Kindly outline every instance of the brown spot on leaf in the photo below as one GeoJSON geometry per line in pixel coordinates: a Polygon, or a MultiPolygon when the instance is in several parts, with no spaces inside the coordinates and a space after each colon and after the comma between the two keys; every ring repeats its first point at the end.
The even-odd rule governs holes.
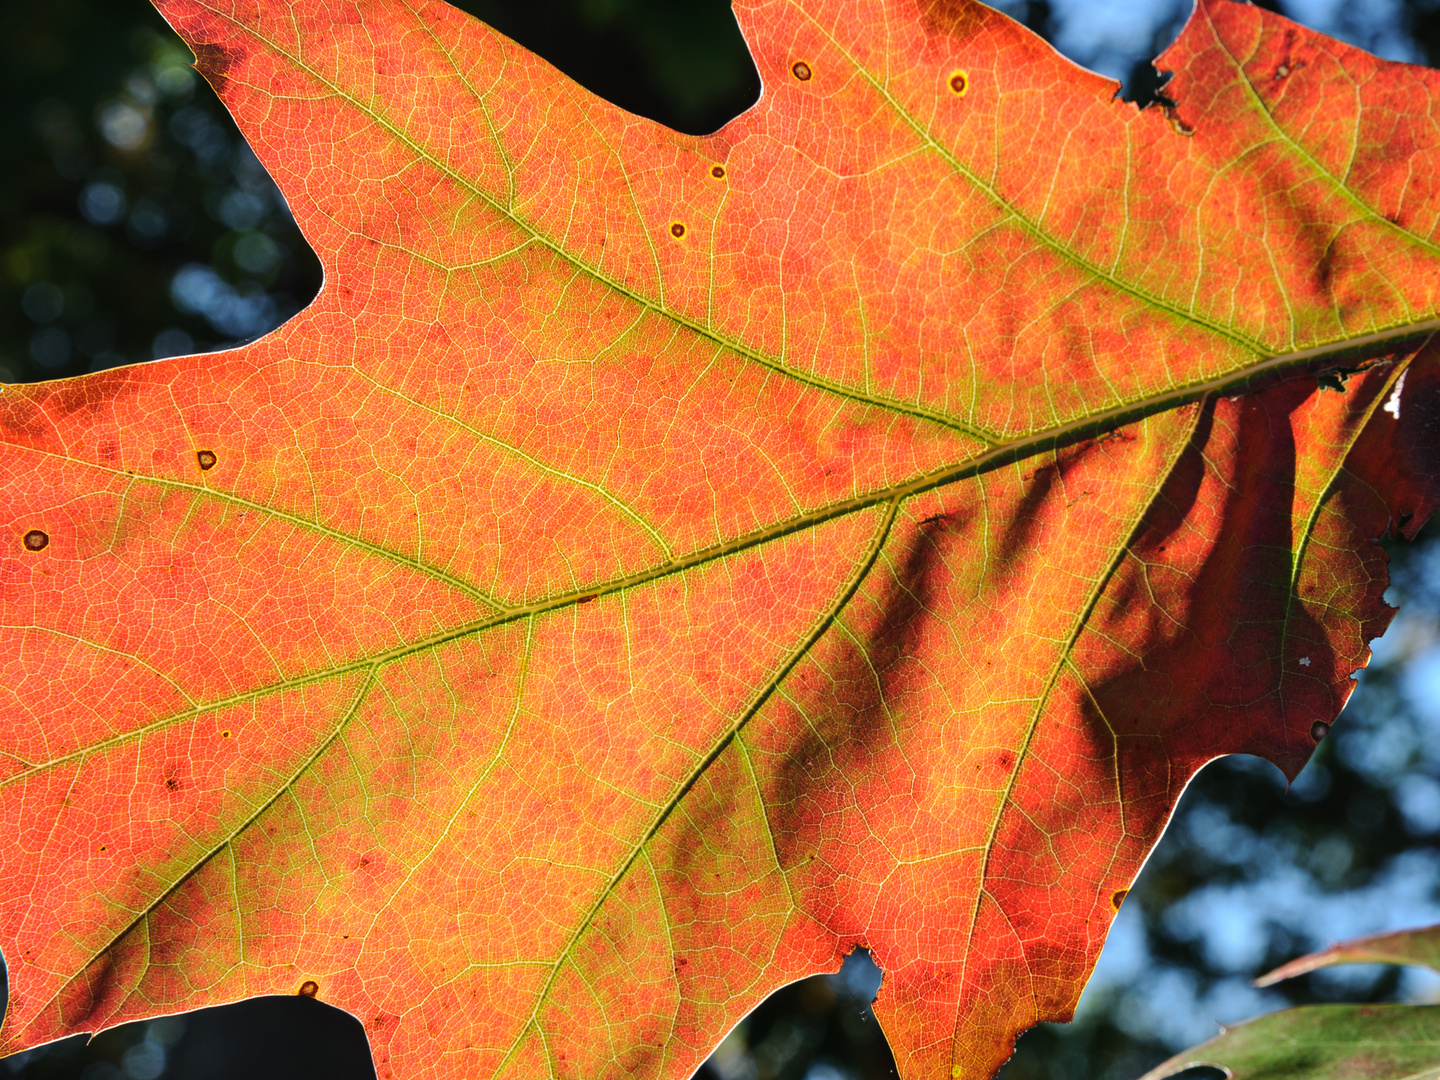
{"type": "Polygon", "coordinates": [[[809,65],[803,61],[797,61],[792,66],[792,73],[796,79],[803,82],[808,81],[812,78],[812,71],[809,65]]]}
{"type": "Polygon", "coordinates": [[[58,421],[77,413],[87,418],[120,398],[133,396],[141,385],[125,368],[115,368],[77,378],[62,380],[50,385],[51,392],[43,401],[43,406],[52,419],[58,421]]]}
{"type": "Polygon", "coordinates": [[[29,530],[24,536],[23,541],[26,550],[37,552],[45,549],[49,543],[48,534],[38,529],[29,530]]]}
{"type": "Polygon", "coordinates": [[[300,987],[298,992],[299,996],[310,998],[315,998],[318,994],[319,988],[318,983],[312,980],[306,980],[300,987]]]}
{"type": "Polygon", "coordinates": [[[1111,899],[1113,908],[1118,911],[1128,895],[1129,889],[1119,889],[1114,892],[1111,899]]]}
{"type": "Polygon", "coordinates": [[[228,73],[238,58],[238,50],[213,42],[194,42],[190,45],[196,57],[195,67],[206,79],[218,94],[223,94],[228,78],[228,73]]]}
{"type": "Polygon", "coordinates": [[[716,164],[710,169],[711,176],[717,179],[722,179],[725,177],[726,173],[724,166],[716,164]]]}
{"type": "Polygon", "coordinates": [[[970,36],[983,21],[987,10],[968,0],[920,0],[920,13],[923,26],[930,34],[961,38],[970,36]]]}
{"type": "Polygon", "coordinates": [[[228,730],[223,730],[221,733],[221,737],[227,739],[231,737],[231,732],[228,730]]]}
{"type": "Polygon", "coordinates": [[[1331,725],[1322,721],[1315,721],[1310,728],[1310,736],[1314,742],[1319,743],[1329,733],[1331,725]]]}
{"type": "Polygon", "coordinates": [[[670,232],[672,236],[678,239],[683,238],[686,233],[686,226],[680,222],[673,222],[670,226],[670,232]]]}
{"type": "Polygon", "coordinates": [[[947,83],[951,92],[959,96],[964,96],[968,89],[968,74],[962,70],[956,70],[949,75],[947,83]]]}
{"type": "Polygon", "coordinates": [[[199,467],[202,471],[207,471],[214,467],[217,462],[217,455],[211,450],[203,449],[196,452],[196,456],[199,467]]]}

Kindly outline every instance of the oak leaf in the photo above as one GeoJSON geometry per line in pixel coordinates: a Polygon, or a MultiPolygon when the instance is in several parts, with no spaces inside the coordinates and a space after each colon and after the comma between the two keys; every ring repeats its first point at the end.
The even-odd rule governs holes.
{"type": "Polygon", "coordinates": [[[1436,502],[1440,171],[1433,71],[1383,62],[1256,8],[1205,0],[1163,58],[1170,104],[1139,111],[1007,18],[966,0],[742,0],[735,9],[766,87],[761,103],[710,137],[685,137],[607,105],[473,19],[427,0],[157,0],[281,188],[327,271],[322,293],[301,316],[247,347],[0,392],[0,883],[0,935],[13,985],[0,1050],[257,993],[312,993],[362,1019],[382,1077],[685,1076],[761,996],[867,945],[887,975],[876,1007],[905,1076],[988,1076],[1027,1024],[1069,1014],[1124,893],[1191,774],[1218,753],[1263,753],[1293,777],[1333,721],[1388,614],[1380,534],[1415,531],[1436,502]]]}

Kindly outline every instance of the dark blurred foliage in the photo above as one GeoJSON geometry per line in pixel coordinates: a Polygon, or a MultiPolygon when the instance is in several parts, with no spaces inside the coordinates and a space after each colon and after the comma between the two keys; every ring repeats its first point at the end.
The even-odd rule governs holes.
{"type": "MultiPolygon", "coordinates": [[[[1006,1080],[1129,1080],[1172,1051],[1213,1034],[1213,1019],[1233,1022],[1292,1001],[1411,999],[1436,995],[1440,982],[1393,969],[1338,969],[1261,992],[1248,987],[1254,974],[1335,938],[1440,918],[1440,529],[1416,546],[1395,545],[1395,596],[1407,605],[1345,713],[1290,793],[1275,768],[1254,759],[1230,758],[1208,767],[1189,788],[1173,823],[1127,900],[1073,1025],[1042,1025],[1022,1038],[1006,1080]]],[[[143,0],[7,0],[0,8],[0,69],[8,104],[0,119],[9,166],[0,176],[0,380],[51,378],[245,341],[276,326],[314,297],[321,271],[281,199],[207,85],[188,68],[189,54],[143,0]]],[[[615,103],[694,134],[713,130],[757,100],[760,82],[724,0],[465,0],[459,6],[495,25],[615,103]]],[[[374,1075],[358,1021],[309,999],[273,997],[112,1030],[89,1042],[76,1038],[6,1060],[10,1072],[37,1080],[227,1080],[248,1076],[363,1079],[374,1075]]],[[[894,1075],[894,1063],[869,1007],[881,976],[862,950],[838,974],[797,983],[774,994],[732,1032],[701,1072],[703,1080],[873,1080],[894,1075]]],[[[1123,97],[1142,104],[1163,93],[1164,79],[1147,62],[1173,38],[1189,9],[1185,0],[999,0],[999,5],[1080,62],[1124,81],[1123,97]]],[[[1440,0],[1281,0],[1285,13],[1393,59],[1440,63],[1440,0]]]]}
{"type": "Polygon", "coordinates": [[[53,378],[246,340],[271,329],[308,302],[320,286],[320,264],[298,232],[277,190],[207,86],[189,67],[190,54],[154,11],[139,0],[46,0],[42,3],[6,2],[0,9],[0,68],[6,103],[0,121],[8,165],[0,186],[0,377],[11,381],[53,378]]]}
{"type": "Polygon", "coordinates": [[[761,91],[760,78],[726,0],[450,0],[455,5],[541,55],[572,78],[621,107],[690,134],[709,134],[756,102],[761,91]]]}

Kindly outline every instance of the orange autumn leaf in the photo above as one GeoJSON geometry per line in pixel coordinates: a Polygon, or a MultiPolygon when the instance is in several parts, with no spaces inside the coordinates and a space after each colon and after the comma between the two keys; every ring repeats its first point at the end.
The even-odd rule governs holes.
{"type": "Polygon", "coordinates": [[[1223,752],[1264,753],[1293,777],[1335,718],[1388,615],[1380,534],[1416,531],[1440,495],[1440,239],[1435,72],[1381,61],[1250,6],[1205,0],[1164,58],[1173,106],[1138,111],[1009,19],[964,0],[742,0],[735,9],[766,86],[760,104],[710,137],[683,136],[605,104],[474,19],[422,0],[158,0],[285,194],[327,272],[317,301],[275,333],[243,348],[0,392],[0,937],[12,985],[2,1049],[267,992],[314,995],[361,1018],[382,1077],[684,1076],[765,993],[866,945],[887,975],[876,1007],[905,1077],[989,1076],[1028,1024],[1069,1014],[1126,890],[1193,772],[1223,752]]]}

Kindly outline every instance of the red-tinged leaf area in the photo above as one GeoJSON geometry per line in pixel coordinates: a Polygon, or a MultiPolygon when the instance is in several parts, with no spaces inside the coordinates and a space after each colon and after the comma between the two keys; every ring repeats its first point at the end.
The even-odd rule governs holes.
{"type": "Polygon", "coordinates": [[[468,16],[422,0],[157,0],[281,187],[327,270],[321,296],[280,330],[243,348],[0,392],[0,928],[11,988],[2,1049],[267,992],[316,995],[362,1019],[382,1078],[684,1077],[767,992],[868,946],[886,974],[876,1007],[905,1078],[990,1076],[1028,1024],[1069,1015],[1127,888],[1192,774],[1216,754],[1263,753],[1293,776],[1330,728],[1387,617],[1382,534],[1413,534],[1440,496],[1440,246],[1435,72],[1383,62],[1251,6],[1204,0],[1165,58],[1174,105],[1138,111],[1012,21],[967,0],[752,0],[735,6],[766,86],[759,105],[710,137],[682,136],[604,103],[468,16]]]}

